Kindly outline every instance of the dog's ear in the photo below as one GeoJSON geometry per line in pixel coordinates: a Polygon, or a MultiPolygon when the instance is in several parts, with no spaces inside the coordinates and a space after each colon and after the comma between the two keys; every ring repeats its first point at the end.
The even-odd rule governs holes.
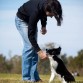
{"type": "Polygon", "coordinates": [[[57,48],[60,50],[58,51],[61,51],[61,47],[57,48]]]}

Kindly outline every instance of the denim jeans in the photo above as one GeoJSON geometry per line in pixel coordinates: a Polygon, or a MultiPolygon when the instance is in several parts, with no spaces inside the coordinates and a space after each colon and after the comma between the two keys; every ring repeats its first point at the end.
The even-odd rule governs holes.
{"type": "MultiPolygon", "coordinates": [[[[17,29],[21,35],[22,37],[24,46],[22,56],[22,79],[25,80],[34,81],[32,82],[39,80],[40,79],[39,76],[37,69],[38,57],[38,56],[31,44],[28,37],[28,24],[16,16],[15,21],[15,22],[17,29]]],[[[35,35],[36,41],[37,39],[37,30],[35,35]]]]}

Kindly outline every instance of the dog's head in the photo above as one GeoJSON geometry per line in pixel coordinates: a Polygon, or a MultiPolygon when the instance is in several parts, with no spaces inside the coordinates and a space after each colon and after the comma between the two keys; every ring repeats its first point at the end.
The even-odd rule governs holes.
{"type": "Polygon", "coordinates": [[[56,56],[60,55],[61,49],[61,47],[57,47],[59,48],[47,49],[46,50],[47,55],[56,55],[56,56]]]}

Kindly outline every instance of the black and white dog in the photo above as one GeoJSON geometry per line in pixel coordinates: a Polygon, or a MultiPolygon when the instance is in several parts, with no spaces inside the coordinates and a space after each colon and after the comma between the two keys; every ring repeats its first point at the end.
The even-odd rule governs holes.
{"type": "Polygon", "coordinates": [[[61,47],[57,47],[59,48],[47,49],[46,48],[46,52],[50,61],[51,71],[51,76],[49,82],[50,83],[54,80],[54,77],[58,75],[58,77],[59,75],[62,81],[60,82],[64,83],[68,83],[76,81],[75,80],[71,73],[69,72],[63,62],[59,57],[61,51],[61,47]]]}

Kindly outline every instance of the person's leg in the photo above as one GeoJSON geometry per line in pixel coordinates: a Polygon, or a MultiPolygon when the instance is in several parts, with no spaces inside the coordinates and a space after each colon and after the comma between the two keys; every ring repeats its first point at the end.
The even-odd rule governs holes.
{"type": "Polygon", "coordinates": [[[31,73],[32,60],[33,52],[33,48],[28,38],[28,27],[27,23],[26,23],[22,20],[17,17],[16,16],[15,23],[16,21],[16,26],[21,35],[23,40],[24,46],[22,57],[22,79],[25,80],[31,80],[30,71],[31,73]]]}
{"type": "MultiPolygon", "coordinates": [[[[31,74],[31,80],[39,81],[40,79],[37,69],[38,61],[38,55],[35,51],[35,49],[33,52],[32,61],[31,74]]],[[[35,38],[37,42],[37,32],[39,31],[36,30],[35,38]]]]}
{"type": "MultiPolygon", "coordinates": [[[[41,79],[39,77],[38,71],[37,73],[37,70],[38,56],[34,49],[33,48],[28,38],[28,25],[24,22],[22,22],[24,21],[18,18],[16,18],[15,22],[16,20],[16,26],[22,37],[23,38],[24,46],[22,57],[22,74],[23,80],[39,81],[37,80],[41,79]]],[[[37,31],[35,35],[36,41],[37,39],[37,31]]]]}
{"type": "Polygon", "coordinates": [[[34,50],[34,54],[32,60],[32,61],[31,74],[31,80],[34,80],[35,78],[35,81],[41,80],[40,79],[37,69],[38,61],[38,56],[36,52],[34,50]]]}

